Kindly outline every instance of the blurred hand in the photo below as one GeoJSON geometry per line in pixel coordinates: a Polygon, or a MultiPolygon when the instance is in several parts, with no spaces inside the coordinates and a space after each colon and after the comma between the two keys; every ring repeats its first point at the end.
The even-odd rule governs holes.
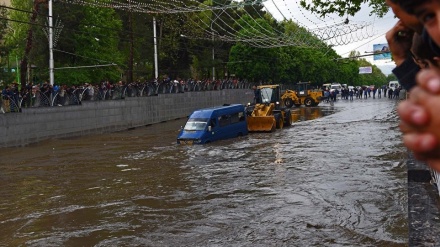
{"type": "Polygon", "coordinates": [[[391,52],[393,56],[393,59],[397,66],[401,65],[408,57],[409,52],[412,45],[412,40],[414,32],[406,26],[399,20],[393,28],[386,33],[386,38],[391,52]]]}

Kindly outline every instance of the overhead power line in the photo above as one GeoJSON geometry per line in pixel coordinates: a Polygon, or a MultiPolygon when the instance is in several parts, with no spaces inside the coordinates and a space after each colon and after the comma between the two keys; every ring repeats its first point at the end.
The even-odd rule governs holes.
{"type": "MultiPolygon", "coordinates": [[[[215,23],[207,23],[199,17],[196,22],[191,18],[186,18],[203,30],[204,36],[194,37],[192,38],[211,40],[213,35],[216,40],[227,42],[241,42],[253,46],[263,48],[283,47],[284,46],[316,47],[318,43],[311,44],[304,35],[303,33],[299,32],[289,35],[275,28],[268,30],[260,26],[258,21],[252,18],[252,23],[246,23],[252,32],[238,34],[235,29],[220,18],[219,15],[228,15],[229,19],[233,21],[236,26],[243,28],[228,12],[237,10],[246,11],[244,7],[249,6],[253,7],[257,5],[259,6],[269,1],[233,1],[229,4],[222,4],[214,0],[212,5],[208,5],[195,0],[184,1],[176,0],[157,0],[150,3],[144,3],[132,0],[127,2],[118,0],[96,0],[92,1],[82,0],[61,0],[62,2],[87,6],[110,8],[133,12],[161,15],[172,14],[183,14],[200,13],[209,19],[208,13],[219,21],[215,23]],[[223,34],[214,33],[214,30],[219,30],[223,34]],[[256,30],[254,26],[260,27],[256,30]]],[[[336,46],[343,45],[369,38],[373,35],[366,30],[372,23],[353,23],[345,24],[344,21],[339,22],[333,21],[329,24],[327,23],[319,28],[317,22],[312,30],[298,22],[299,25],[329,45],[336,46]]],[[[288,4],[285,0],[282,1],[285,6],[297,6],[304,17],[311,21],[306,15],[304,10],[299,7],[297,1],[288,4]]],[[[286,15],[281,11],[285,8],[280,7],[274,0],[270,0],[275,7],[286,21],[287,19],[286,15]]]]}
{"type": "MultiPolygon", "coordinates": [[[[284,0],[280,3],[274,0],[254,1],[233,1],[228,4],[222,4],[214,0],[212,5],[208,5],[195,0],[157,0],[146,3],[133,0],[128,1],[116,0],[59,0],[65,3],[86,6],[108,8],[132,12],[160,15],[175,15],[183,21],[190,21],[200,32],[196,35],[188,36],[194,39],[212,40],[235,43],[239,42],[259,48],[269,48],[289,46],[316,48],[345,45],[351,43],[371,38],[375,34],[367,29],[374,23],[363,22],[359,23],[351,21],[347,24],[343,20],[339,21],[333,18],[327,22],[319,17],[312,21],[306,11],[299,6],[297,0],[284,0]],[[245,7],[249,7],[257,13],[258,18],[265,19],[255,7],[264,4],[273,4],[285,21],[294,20],[300,28],[290,33],[271,27],[263,27],[258,20],[251,15],[245,7]],[[290,6],[296,7],[302,17],[312,23],[311,27],[298,21],[290,6]],[[240,11],[250,16],[250,21],[244,20],[237,20],[240,11]],[[310,40],[308,32],[325,43],[314,42],[310,40]],[[292,19],[287,19],[286,9],[292,19]],[[241,30],[246,30],[237,33],[237,26],[241,30]]],[[[265,6],[265,14],[269,14],[275,19],[270,11],[265,6]]]]}

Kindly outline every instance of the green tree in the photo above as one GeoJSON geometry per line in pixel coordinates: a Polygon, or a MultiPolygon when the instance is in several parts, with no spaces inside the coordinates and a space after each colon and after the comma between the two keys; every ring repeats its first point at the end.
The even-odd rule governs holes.
{"type": "Polygon", "coordinates": [[[349,60],[354,61],[356,64],[358,68],[363,67],[372,67],[372,73],[370,74],[359,74],[359,72],[353,80],[352,85],[360,86],[365,85],[374,85],[379,86],[386,82],[386,77],[383,73],[377,66],[372,64],[368,61],[365,59],[360,57],[360,52],[356,51],[351,51],[349,54],[349,60]]]}
{"type": "Polygon", "coordinates": [[[392,81],[398,81],[397,75],[396,77],[395,75],[391,73],[392,74],[389,74],[386,78],[386,80],[387,82],[392,81]]]}
{"type": "Polygon", "coordinates": [[[300,81],[310,81],[316,84],[321,84],[325,82],[343,82],[350,81],[357,76],[358,70],[356,63],[351,62],[348,64],[335,64],[333,58],[337,56],[336,52],[329,47],[324,43],[306,30],[291,21],[286,21],[278,23],[272,19],[267,19],[259,18],[253,23],[249,15],[245,15],[240,20],[239,37],[249,37],[264,33],[269,40],[280,35],[292,38],[292,41],[300,42],[298,46],[283,46],[276,48],[260,48],[252,47],[246,43],[239,43],[233,46],[231,50],[229,64],[230,70],[240,77],[249,77],[254,80],[271,81],[278,83],[291,84],[300,81]],[[285,33],[279,34],[268,32],[274,25],[278,26],[276,30],[283,30],[285,33]],[[298,34],[302,39],[297,39],[298,34]]]}
{"type": "MultiPolygon", "coordinates": [[[[184,13],[154,14],[157,21],[159,49],[159,71],[161,75],[168,75],[173,78],[182,77],[210,78],[212,74],[212,67],[216,67],[216,79],[227,72],[242,78],[280,83],[291,83],[301,81],[311,81],[315,83],[359,81],[358,69],[359,65],[356,61],[335,62],[332,58],[339,57],[334,50],[317,37],[292,21],[277,21],[265,12],[261,0],[247,0],[243,2],[231,0],[184,0],[173,3],[189,8],[198,5],[202,7],[210,6],[218,7],[214,10],[199,11],[184,13]],[[235,43],[222,41],[227,37],[235,37],[244,41],[235,43]],[[221,8],[227,5],[236,5],[236,8],[221,8]],[[269,48],[257,48],[258,45],[269,48]],[[214,52],[215,59],[211,59],[214,52]]],[[[121,74],[125,74],[128,80],[148,79],[153,77],[153,15],[141,13],[86,6],[61,2],[55,2],[54,7],[54,22],[62,25],[55,25],[55,33],[59,34],[55,49],[55,68],[66,67],[84,67],[75,69],[55,70],[56,83],[69,84],[119,79],[121,74]],[[100,65],[114,63],[119,66],[85,68],[84,66],[100,65]]],[[[14,22],[6,37],[6,44],[12,54],[29,59],[29,63],[40,67],[40,78],[48,78],[48,49],[46,33],[47,21],[47,6],[39,6],[39,13],[33,25],[18,22],[14,22]],[[28,29],[32,29],[32,49],[24,57],[28,29]]],[[[30,12],[17,12],[13,19],[30,22],[30,12]]],[[[22,10],[31,10],[33,6],[26,0],[13,0],[22,10]]],[[[139,0],[144,4],[156,4],[156,0],[139,0]]]]}
{"type": "MultiPolygon", "coordinates": [[[[14,76],[14,74],[10,72],[9,59],[10,61],[9,54],[9,48],[2,42],[0,42],[0,87],[4,84],[8,84],[13,80],[14,76]]],[[[6,8],[2,8],[2,5],[0,5],[0,41],[5,39],[5,35],[7,30],[7,13],[6,8]]]]}
{"type": "MultiPolygon", "coordinates": [[[[252,47],[247,44],[239,42],[231,48],[229,59],[230,63],[228,66],[230,72],[235,74],[239,77],[249,78],[255,80],[261,80],[266,81],[275,77],[277,77],[277,71],[274,65],[278,59],[277,49],[269,48],[264,49],[260,48],[252,47]]],[[[267,38],[275,37],[275,34],[267,32],[271,30],[268,22],[260,18],[252,22],[253,18],[248,15],[244,15],[238,22],[242,28],[238,33],[238,37],[245,39],[256,35],[257,34],[264,33],[267,38]]]]}
{"type": "Polygon", "coordinates": [[[118,48],[119,40],[119,33],[122,27],[122,23],[113,9],[99,8],[84,6],[73,11],[74,15],[70,15],[70,17],[76,16],[78,21],[75,28],[76,32],[63,35],[67,40],[60,40],[60,50],[70,53],[56,60],[56,67],[78,67],[78,69],[69,69],[57,70],[55,76],[56,81],[60,83],[72,83],[77,84],[87,82],[98,82],[104,80],[119,80],[121,71],[115,66],[99,67],[102,65],[107,65],[111,64],[118,65],[122,64],[123,58],[121,53],[118,48]]]}
{"type": "Polygon", "coordinates": [[[337,14],[340,16],[350,15],[353,16],[358,12],[359,12],[363,4],[366,4],[372,8],[372,13],[382,17],[388,12],[388,7],[383,0],[348,0],[344,1],[338,0],[316,0],[310,1],[304,0],[300,0],[300,5],[308,10],[316,13],[323,17],[329,14],[337,14]]]}
{"type": "MultiPolygon", "coordinates": [[[[119,40],[119,33],[122,27],[120,20],[112,9],[88,7],[86,6],[66,4],[61,2],[57,2],[53,5],[54,21],[54,52],[55,68],[76,67],[76,69],[55,70],[55,83],[62,84],[74,84],[86,82],[95,82],[106,79],[113,80],[120,78],[121,71],[117,66],[103,67],[99,66],[113,63],[117,65],[122,65],[122,56],[118,48],[119,40]]],[[[12,0],[13,7],[23,11],[10,11],[9,18],[16,21],[10,23],[11,27],[5,39],[5,43],[9,48],[11,57],[17,55],[21,60],[38,68],[40,78],[45,80],[49,77],[48,72],[49,52],[48,48],[47,25],[47,5],[41,4],[37,6],[31,5],[29,1],[21,0],[12,0]],[[35,9],[36,16],[25,11],[35,9]]],[[[20,72],[25,73],[28,71],[25,66],[20,72]]]]}
{"type": "Polygon", "coordinates": [[[32,2],[19,0],[12,0],[11,4],[16,10],[10,12],[8,16],[15,21],[11,25],[11,30],[5,40],[6,45],[10,48],[12,55],[20,58],[20,64],[19,79],[23,88],[26,83],[26,76],[28,65],[31,59],[30,56],[33,47],[35,24],[37,20],[38,14],[41,7],[45,0],[37,0],[32,2]]]}

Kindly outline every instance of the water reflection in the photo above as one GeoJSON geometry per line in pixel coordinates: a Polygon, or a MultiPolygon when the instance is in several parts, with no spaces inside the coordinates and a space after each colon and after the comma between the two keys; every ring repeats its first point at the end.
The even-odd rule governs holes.
{"type": "Polygon", "coordinates": [[[324,107],[318,106],[320,107],[305,107],[291,108],[292,115],[292,119],[295,123],[296,122],[311,120],[317,119],[319,118],[333,114],[337,111],[337,108],[333,107],[324,107]]]}

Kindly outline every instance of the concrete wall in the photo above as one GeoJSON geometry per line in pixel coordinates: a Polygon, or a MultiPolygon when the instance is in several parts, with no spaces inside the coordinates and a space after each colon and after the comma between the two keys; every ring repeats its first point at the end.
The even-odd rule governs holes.
{"type": "Polygon", "coordinates": [[[54,138],[85,135],[91,133],[101,133],[128,129],[180,118],[186,117],[194,110],[207,107],[222,105],[226,103],[240,103],[245,104],[253,100],[253,90],[245,89],[228,90],[199,92],[189,92],[178,94],[162,94],[157,96],[128,98],[122,100],[100,101],[83,102],[80,106],[75,106],[28,108],[23,109],[22,113],[16,113],[0,114],[0,147],[21,146],[50,138],[54,138]]]}

